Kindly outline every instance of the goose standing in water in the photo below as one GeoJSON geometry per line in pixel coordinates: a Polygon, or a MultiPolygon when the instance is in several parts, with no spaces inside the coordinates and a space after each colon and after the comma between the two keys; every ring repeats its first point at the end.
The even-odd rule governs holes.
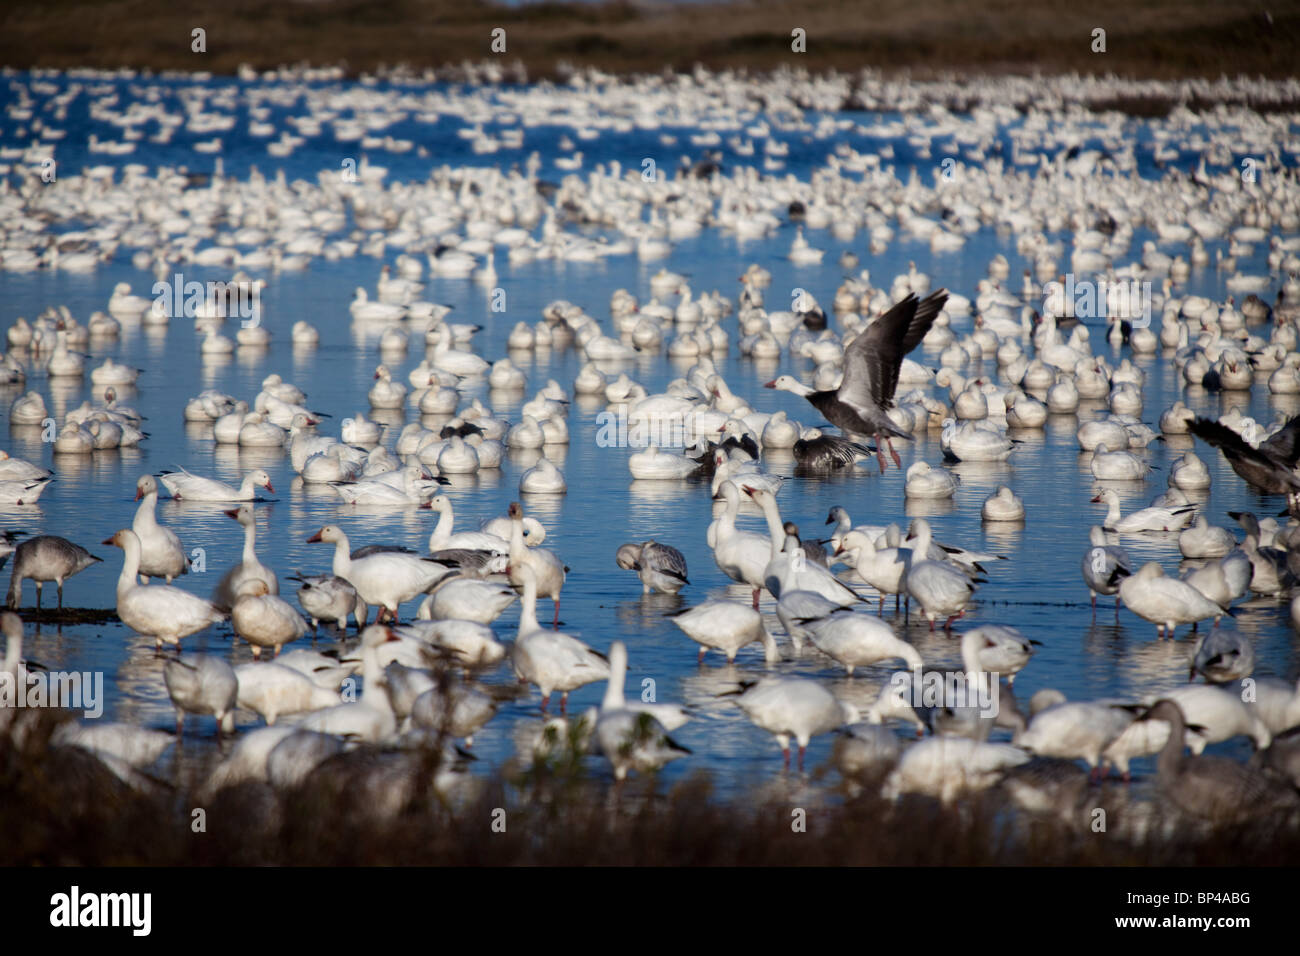
{"type": "Polygon", "coordinates": [[[259,579],[247,579],[238,587],[230,614],[233,627],[236,633],[251,645],[254,659],[259,659],[262,648],[273,648],[277,657],[283,645],[304,636],[307,631],[307,624],[290,605],[276,595],[270,594],[266,582],[259,579]]]}
{"type": "Polygon", "coordinates": [[[761,614],[756,610],[734,601],[714,600],[668,615],[688,637],[700,644],[698,662],[702,663],[708,649],[715,649],[724,652],[729,664],[733,663],[740,649],[755,641],[763,643],[766,662],[773,663],[779,656],[775,641],[763,625],[761,614]]]}
{"type": "Polygon", "coordinates": [[[300,605],[311,619],[313,630],[318,629],[320,620],[334,623],[346,632],[349,615],[355,615],[358,631],[363,627],[368,611],[365,604],[361,602],[354,586],[344,578],[331,574],[308,576],[294,576],[289,579],[299,583],[298,598],[300,605]]]}
{"type": "Polygon", "coordinates": [[[755,682],[742,682],[740,689],[723,695],[736,697],[736,702],[755,725],[773,734],[782,750],[785,768],[790,764],[790,738],[794,738],[798,745],[798,770],[803,770],[806,748],[812,736],[837,730],[845,725],[858,723],[862,717],[854,705],[841,702],[822,685],[808,679],[784,677],[768,677],[755,682]]]}
{"type": "Polygon", "coordinates": [[[156,512],[158,488],[156,479],[151,475],[144,475],[137,480],[136,500],[140,502],[131,527],[138,540],[141,551],[139,565],[141,583],[146,583],[149,577],[162,577],[169,585],[175,577],[188,572],[188,561],[179,537],[173,531],[157,523],[156,512]]]}
{"type": "Polygon", "coordinates": [[[1156,562],[1150,561],[1136,573],[1124,578],[1119,587],[1119,597],[1128,608],[1140,617],[1157,624],[1158,638],[1167,635],[1172,639],[1176,624],[1194,624],[1206,618],[1220,619],[1224,612],[1219,605],[1185,582],[1164,576],[1163,568],[1156,562]]]}
{"type": "Polygon", "coordinates": [[[568,693],[586,684],[610,678],[610,668],[607,658],[570,635],[541,629],[536,618],[537,584],[535,572],[531,566],[524,565],[514,570],[522,581],[523,591],[517,636],[511,651],[512,667],[520,681],[537,685],[542,694],[542,712],[546,711],[551,693],[556,690],[561,691],[561,713],[567,712],[568,693]]]}
{"type": "Polygon", "coordinates": [[[377,619],[386,613],[396,622],[400,605],[419,594],[430,591],[437,582],[453,572],[441,563],[409,554],[386,550],[380,550],[353,557],[346,534],[336,526],[326,525],[308,539],[308,543],[331,543],[335,545],[332,570],[334,574],[350,582],[365,605],[377,607],[377,619]]]}
{"type": "Polygon", "coordinates": [[[910,294],[855,337],[845,351],[843,380],[837,389],[818,391],[802,384],[790,376],[782,376],[764,386],[792,392],[805,398],[833,424],[845,432],[874,436],[881,473],[885,470],[884,450],[888,448],[896,467],[901,468],[901,461],[889,440],[893,437],[911,439],[889,418],[903,358],[922,341],[949,298],[945,290],[941,290],[920,301],[910,294]]]}
{"type": "Polygon", "coordinates": [[[187,713],[215,716],[219,734],[233,734],[236,702],[239,683],[234,670],[225,660],[211,655],[183,654],[164,663],[163,677],[170,698],[176,710],[177,739],[183,735],[184,718],[187,713]]]}
{"type": "Polygon", "coordinates": [[[362,665],[363,693],[361,699],[311,711],[298,725],[303,729],[374,743],[382,743],[396,736],[397,720],[385,688],[385,674],[379,662],[378,649],[385,643],[399,639],[387,626],[370,625],[362,632],[360,650],[362,665]]]}
{"type": "Polygon", "coordinates": [[[670,761],[686,756],[692,752],[667,736],[667,728],[653,711],[643,706],[629,706],[624,699],[624,684],[627,666],[627,650],[623,641],[614,641],[609,652],[609,682],[595,722],[594,735],[601,751],[614,767],[615,780],[624,780],[629,769],[642,773],[656,771],[670,761]]]}
{"type": "Polygon", "coordinates": [[[20,605],[23,580],[30,579],[35,583],[37,596],[36,608],[40,608],[43,583],[53,580],[57,583],[58,608],[63,609],[63,581],[102,559],[92,555],[83,548],[61,537],[45,535],[23,541],[15,547],[6,607],[14,610],[20,605]]]}
{"type": "Polygon", "coordinates": [[[507,573],[511,585],[522,590],[525,581],[524,568],[531,570],[535,594],[553,599],[553,627],[557,627],[561,593],[568,569],[552,551],[538,547],[526,547],[524,541],[524,517],[522,507],[518,502],[511,502],[508,512],[511,523],[509,553],[510,562],[507,573]]]}
{"type": "Polygon", "coordinates": [[[950,631],[953,620],[963,616],[974,594],[976,581],[952,565],[926,558],[931,542],[931,528],[925,519],[915,519],[911,538],[915,543],[912,548],[912,557],[906,574],[905,585],[908,595],[917,601],[933,629],[936,618],[945,618],[945,629],[950,631]]]}
{"type": "Polygon", "coordinates": [[[225,615],[211,603],[176,587],[168,585],[140,585],[135,582],[140,570],[141,549],[139,539],[131,529],[123,529],[102,543],[120,547],[124,553],[123,568],[117,583],[117,613],[122,622],[138,633],[155,638],[156,648],[161,649],[163,642],[179,645],[180,640],[224,619],[225,615]]]}
{"type": "Polygon", "coordinates": [[[1231,759],[1214,756],[1186,756],[1184,734],[1189,727],[1183,710],[1177,702],[1166,698],[1158,701],[1137,720],[1161,720],[1169,723],[1171,731],[1157,761],[1158,780],[1161,792],[1169,802],[1186,814],[1220,823],[1241,822],[1264,815],[1291,815],[1300,810],[1300,797],[1291,786],[1279,779],[1231,759]]]}
{"type": "Polygon", "coordinates": [[[244,529],[244,542],[241,561],[223,575],[213,592],[212,603],[224,612],[229,613],[244,585],[253,580],[264,582],[267,594],[275,595],[279,593],[278,582],[275,573],[260,562],[256,553],[256,516],[252,505],[245,504],[236,509],[224,512],[226,516],[236,520],[244,529]]]}
{"type": "Polygon", "coordinates": [[[636,570],[643,585],[643,593],[659,592],[676,595],[688,583],[685,557],[676,548],[650,540],[640,544],[630,543],[622,545],[616,553],[616,565],[625,570],[636,570]]]}
{"type": "Polygon", "coordinates": [[[769,560],[763,571],[764,586],[778,599],[784,590],[809,590],[844,606],[863,601],[853,590],[838,579],[825,566],[807,558],[798,545],[797,538],[787,533],[774,497],[770,492],[743,485],[744,491],[762,508],[769,527],[769,560]]]}
{"type": "Polygon", "coordinates": [[[1094,618],[1098,595],[1116,595],[1116,616],[1120,605],[1119,588],[1123,579],[1132,574],[1132,560],[1121,546],[1107,544],[1105,532],[1101,527],[1094,526],[1090,531],[1090,548],[1084,554],[1081,565],[1083,577],[1090,590],[1094,618]]]}

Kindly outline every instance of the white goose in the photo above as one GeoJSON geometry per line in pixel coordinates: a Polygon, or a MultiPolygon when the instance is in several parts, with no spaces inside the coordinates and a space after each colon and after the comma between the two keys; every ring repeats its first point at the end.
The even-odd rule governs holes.
{"type": "Polygon", "coordinates": [[[235,632],[251,645],[254,658],[259,659],[262,648],[273,648],[277,657],[283,645],[302,637],[308,632],[306,623],[293,607],[277,596],[270,594],[266,582],[259,579],[248,579],[237,590],[230,618],[235,632]]]}
{"type": "Polygon", "coordinates": [[[233,734],[238,679],[232,667],[224,660],[215,656],[183,654],[177,658],[168,660],[164,665],[164,682],[177,714],[177,737],[182,736],[185,713],[210,714],[216,718],[219,733],[233,734]]]}
{"type": "Polygon", "coordinates": [[[1120,500],[1115,490],[1107,488],[1091,499],[1093,503],[1107,503],[1108,510],[1102,526],[1106,530],[1111,530],[1123,533],[1134,533],[1148,531],[1170,531],[1183,529],[1189,523],[1195,510],[1190,506],[1172,508],[1148,507],[1121,517],[1120,500]]]}
{"type": "Polygon", "coordinates": [[[140,542],[133,530],[123,529],[102,543],[119,546],[124,551],[124,564],[116,587],[118,616],[126,625],[142,635],[154,637],[157,649],[165,642],[179,645],[180,640],[224,619],[225,615],[209,602],[178,588],[168,585],[147,586],[135,583],[140,569],[140,542]]]}
{"type": "Polygon", "coordinates": [[[524,517],[522,507],[518,502],[512,502],[508,511],[511,522],[509,552],[510,561],[508,576],[511,585],[518,589],[523,587],[526,579],[523,569],[531,569],[536,595],[552,598],[554,606],[553,626],[557,628],[561,593],[567,569],[555,554],[549,550],[536,547],[526,547],[524,541],[524,517]]]}
{"type": "Polygon", "coordinates": [[[765,587],[766,569],[772,557],[772,541],[770,537],[737,530],[735,525],[740,503],[740,489],[734,482],[726,481],[718,488],[724,499],[724,510],[712,527],[715,563],[729,578],[753,588],[753,608],[757,609],[760,592],[765,587]]]}
{"type": "Polygon", "coordinates": [[[268,595],[279,594],[278,582],[275,573],[260,562],[256,553],[256,516],[252,505],[244,504],[237,508],[223,513],[236,521],[244,528],[244,541],[241,561],[228,570],[215,587],[211,600],[213,604],[224,612],[229,612],[244,585],[251,581],[259,581],[265,583],[268,595]]]}
{"type": "Polygon", "coordinates": [[[615,641],[611,646],[609,656],[609,682],[595,722],[595,738],[602,752],[614,767],[615,780],[624,780],[629,769],[642,773],[656,771],[669,762],[687,755],[691,752],[667,736],[668,726],[660,718],[661,713],[679,726],[687,719],[681,709],[664,705],[626,704],[623,691],[627,665],[627,651],[623,641],[615,641]]]}
{"type": "Polygon", "coordinates": [[[175,577],[188,572],[188,561],[179,537],[173,531],[157,523],[156,510],[158,494],[157,480],[151,475],[144,475],[138,479],[136,487],[136,500],[140,501],[132,523],[132,529],[140,546],[139,572],[143,584],[151,577],[163,577],[169,585],[175,577]]]}
{"type": "Polygon", "coordinates": [[[852,676],[856,667],[866,666],[890,659],[902,659],[910,669],[919,670],[923,665],[921,656],[912,645],[896,636],[889,625],[866,614],[843,613],[804,623],[810,632],[813,645],[845,667],[848,675],[852,676]]]}
{"type": "Polygon", "coordinates": [[[275,724],[279,716],[295,714],[332,707],[340,702],[338,690],[322,686],[300,671],[278,662],[244,663],[234,669],[238,680],[237,702],[240,707],[257,713],[270,726],[275,724]]]}
{"type": "Polygon", "coordinates": [[[720,650],[726,655],[728,663],[733,663],[740,649],[755,641],[763,643],[766,662],[773,663],[780,657],[775,641],[768,632],[758,611],[737,602],[721,600],[715,600],[669,615],[676,625],[700,646],[698,659],[701,664],[708,649],[720,650]]]}
{"type": "Polygon", "coordinates": [[[858,723],[862,716],[854,705],[841,702],[819,683],[802,678],[768,677],[754,683],[742,684],[742,689],[728,694],[736,696],[736,702],[755,725],[773,734],[782,750],[785,767],[790,763],[790,738],[794,737],[799,749],[798,767],[802,771],[806,748],[812,736],[833,731],[847,724],[858,723]]]}
{"type": "Polygon", "coordinates": [[[395,622],[401,604],[430,589],[450,572],[447,567],[433,560],[395,551],[381,551],[353,559],[346,533],[336,526],[326,525],[308,539],[308,543],[333,543],[335,547],[332,568],[334,574],[347,580],[355,587],[359,596],[366,604],[377,608],[377,618],[386,611],[395,622]]]}
{"type": "Polygon", "coordinates": [[[236,502],[253,501],[256,497],[255,488],[260,487],[274,494],[270,477],[264,469],[257,469],[248,473],[238,487],[216,480],[192,474],[183,469],[176,472],[164,472],[161,476],[162,483],[173,498],[194,501],[223,502],[236,502]]]}
{"type": "Polygon", "coordinates": [[[999,782],[1007,771],[1029,761],[1029,755],[1017,747],[1005,744],[994,744],[962,737],[942,736],[918,741],[904,752],[898,764],[886,779],[881,793],[886,799],[895,800],[905,793],[919,793],[935,797],[948,804],[963,794],[986,789],[999,782]]]}
{"type": "Polygon", "coordinates": [[[1212,618],[1217,622],[1225,611],[1215,602],[1185,582],[1165,576],[1158,562],[1150,561],[1137,572],[1125,578],[1119,585],[1119,597],[1128,608],[1140,617],[1157,624],[1158,638],[1167,634],[1172,639],[1177,624],[1194,624],[1206,618],[1212,618]]]}
{"type": "Polygon", "coordinates": [[[768,524],[770,538],[769,547],[770,559],[763,572],[764,585],[776,599],[785,590],[809,590],[844,606],[849,606],[862,600],[852,589],[839,580],[824,566],[808,560],[799,550],[786,546],[794,539],[786,533],[775,498],[770,492],[741,483],[744,490],[762,509],[768,524]]]}
{"type": "Polygon", "coordinates": [[[976,589],[972,579],[952,565],[923,557],[929,552],[932,535],[927,520],[918,518],[913,521],[911,539],[914,543],[905,581],[906,592],[918,601],[933,630],[936,617],[946,618],[945,629],[950,630],[953,620],[963,615],[976,589]]]}
{"type": "Polygon", "coordinates": [[[561,691],[561,713],[567,712],[568,693],[589,683],[608,679],[610,675],[609,662],[605,657],[575,638],[562,632],[541,630],[536,617],[537,583],[533,568],[527,564],[514,569],[524,585],[517,637],[511,649],[511,661],[516,676],[523,682],[535,684],[542,693],[542,710],[546,711],[551,693],[557,690],[561,691]]]}
{"type": "Polygon", "coordinates": [[[378,658],[378,648],[386,642],[399,640],[389,628],[379,625],[370,625],[362,632],[360,650],[364,685],[362,698],[311,712],[298,723],[302,729],[374,743],[381,743],[396,736],[397,720],[385,688],[384,674],[378,658]]]}

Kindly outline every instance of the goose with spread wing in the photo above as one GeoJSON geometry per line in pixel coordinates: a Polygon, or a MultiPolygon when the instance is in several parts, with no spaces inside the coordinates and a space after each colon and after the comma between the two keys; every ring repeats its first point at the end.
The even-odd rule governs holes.
{"type": "Polygon", "coordinates": [[[913,293],[898,303],[855,338],[845,350],[843,380],[837,389],[816,391],[790,376],[782,376],[765,386],[802,395],[832,423],[845,432],[875,436],[881,473],[886,468],[883,450],[888,448],[896,467],[901,467],[901,460],[889,441],[892,436],[910,440],[911,436],[889,418],[903,358],[922,341],[947,301],[947,291],[941,290],[920,301],[913,293]]]}
{"type": "Polygon", "coordinates": [[[1264,493],[1293,495],[1300,492],[1300,471],[1296,471],[1300,458],[1300,416],[1294,416],[1278,431],[1254,448],[1240,434],[1218,421],[1206,418],[1196,418],[1189,427],[1192,434],[1220,450],[1235,472],[1253,487],[1264,493]]]}

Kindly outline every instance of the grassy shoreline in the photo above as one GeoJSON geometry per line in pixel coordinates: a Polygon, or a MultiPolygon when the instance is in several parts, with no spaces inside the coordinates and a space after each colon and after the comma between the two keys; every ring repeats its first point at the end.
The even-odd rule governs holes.
{"type": "Polygon", "coordinates": [[[1001,0],[974,9],[958,0],[921,4],[899,0],[823,0],[814,6],[783,0],[763,0],[643,6],[621,0],[598,3],[542,2],[507,8],[482,0],[284,0],[270,7],[261,0],[199,0],[182,8],[162,0],[50,0],[41,4],[13,4],[0,11],[0,64],[15,68],[125,67],[234,73],[241,63],[263,70],[287,63],[339,64],[352,74],[401,63],[420,70],[493,59],[492,30],[505,29],[506,52],[496,54],[503,66],[521,62],[531,78],[555,77],[562,63],[623,74],[689,70],[693,65],[766,71],[784,66],[814,71],[872,68],[921,77],[943,74],[1080,74],[1162,79],[1247,75],[1294,76],[1294,52],[1300,48],[1300,5],[1281,5],[1269,13],[1253,5],[1226,5],[1207,0],[1158,0],[1143,6],[1109,0],[1087,5],[1001,0]],[[206,30],[206,52],[192,52],[191,32],[198,27],[206,30]],[[791,30],[806,30],[806,53],[792,52],[791,30]],[[1106,53],[1093,53],[1093,30],[1106,30],[1106,53]]]}

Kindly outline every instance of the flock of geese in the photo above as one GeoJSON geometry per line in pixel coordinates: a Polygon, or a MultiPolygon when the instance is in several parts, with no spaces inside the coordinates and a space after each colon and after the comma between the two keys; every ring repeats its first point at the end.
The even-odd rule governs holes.
{"type": "MultiPolygon", "coordinates": [[[[320,568],[288,576],[258,559],[259,494],[275,492],[264,468],[233,484],[180,468],[138,477],[132,526],[104,532],[121,553],[115,611],[125,626],[169,651],[162,675],[182,732],[186,715],[212,717],[219,736],[236,735],[206,786],[256,779],[288,786],[358,748],[381,754],[386,780],[430,746],[447,748],[435,785],[452,788],[466,776],[461,756],[504,699],[478,678],[501,666],[539,693],[545,724],[526,746],[535,758],[569,747],[601,753],[618,781],[690,755],[671,735],[700,710],[624,697],[629,647],[617,639],[602,650],[559,628],[569,560],[544,546],[548,530],[520,504],[468,531],[441,490],[453,477],[498,468],[511,449],[538,454],[519,482],[520,497],[567,493],[566,476],[546,450],[568,444],[571,398],[589,396],[653,436],[675,427],[681,441],[651,442],[626,460],[636,480],[696,480],[718,504],[704,536],[717,569],[688,568],[679,548],[655,539],[623,544],[613,559],[647,591],[674,594],[731,580],[747,598],[693,601],[671,620],[697,647],[756,672],[722,694],[801,767],[812,737],[836,732],[841,772],[872,780],[888,798],[921,792],[946,802],[1002,783],[1024,808],[1153,753],[1167,805],[1211,823],[1300,812],[1300,686],[1254,674],[1254,647],[1230,622],[1234,603],[1255,594],[1286,601],[1300,574],[1300,418],[1259,423],[1240,412],[1201,418],[1181,402],[1143,421],[1147,360],[1169,362],[1189,388],[1228,392],[1246,406],[1251,389],[1300,393],[1300,191],[1275,128],[1243,109],[1191,133],[1181,112],[1155,125],[1158,148],[1201,149],[1200,166],[1141,179],[1127,126],[1103,113],[1083,129],[1061,104],[1032,111],[1004,148],[1004,106],[895,122],[920,157],[950,138],[965,146],[956,180],[899,179],[885,155],[838,148],[808,181],[698,168],[649,180],[610,163],[540,191],[537,168],[439,167],[423,183],[385,184],[386,170],[363,162],[355,179],[209,178],[130,165],[63,175],[49,189],[0,179],[1,269],[93,268],[125,246],[137,267],[166,275],[180,262],[232,269],[230,281],[178,316],[123,284],[83,326],[65,306],[10,323],[0,371],[12,387],[43,374],[52,400],[34,388],[13,400],[10,425],[54,429],[54,461],[148,441],[143,415],[117,400],[141,372],[108,359],[88,372],[99,398],[69,410],[56,383],[85,380],[84,348],[111,345],[124,329],[193,321],[204,361],[242,350],[269,356],[273,330],[246,322],[227,339],[228,307],[261,293],[257,272],[302,269],[391,247],[403,250],[350,305],[351,321],[379,345],[369,408],[332,428],[295,383],[271,373],[251,399],[205,389],[181,413],[219,444],[277,450],[304,485],[331,490],[343,505],[427,508],[437,517],[426,546],[352,540],[345,521],[319,527],[320,568]],[[789,481],[766,466],[775,450],[806,474],[903,469],[896,444],[932,431],[943,460],[912,462],[900,480],[907,499],[951,499],[960,484],[951,463],[1006,461],[1034,453],[1024,435],[1102,402],[1106,417],[1081,420],[1076,434],[1107,511],[1078,547],[1083,585],[1154,625],[1161,639],[1192,625],[1189,685],[1145,700],[1072,700],[1040,690],[1022,711],[1011,689],[1040,646],[1014,626],[984,619],[959,634],[962,668],[944,671],[906,638],[911,613],[951,632],[1004,558],[941,538],[928,521],[858,525],[843,506],[827,514],[830,537],[815,541],[780,503],[789,481]],[[999,253],[970,297],[938,288],[914,265],[879,286],[850,250],[839,259],[847,278],[821,303],[811,291],[772,296],[770,270],[749,264],[735,299],[663,267],[648,280],[648,298],[620,288],[600,316],[562,299],[509,331],[510,356],[491,362],[473,348],[478,326],[450,322],[450,308],[424,298],[426,275],[497,283],[497,262],[667,256],[674,242],[717,228],[743,238],[767,237],[792,220],[791,263],[819,263],[816,232],[877,254],[902,237],[948,251],[992,223],[1014,231],[1023,276],[999,253]],[[1242,480],[1288,507],[1293,521],[1234,512],[1243,540],[1199,508],[1211,472],[1191,449],[1169,471],[1169,490],[1127,515],[1114,486],[1141,487],[1152,471],[1144,450],[1160,436],[1191,435],[1220,450],[1242,480]],[[243,532],[243,555],[205,595],[189,584],[189,550],[156,513],[159,495],[220,505],[243,532]],[[749,406],[714,362],[732,348],[756,360],[812,362],[811,374],[779,373],[766,387],[806,399],[809,424],[749,406]],[[548,380],[509,422],[459,390],[479,381],[520,400],[529,386],[521,355],[572,347],[584,361],[570,389],[548,380]],[[1064,294],[1064,272],[1151,286],[1149,318],[1115,308],[1099,323],[1064,294]],[[851,675],[872,667],[891,674],[871,707],[858,708],[791,664],[821,654],[851,675]],[[1173,532],[1190,569],[1175,579],[1155,560],[1138,567],[1124,544],[1151,532],[1173,532]],[[185,640],[226,623],[255,659],[233,667],[227,654],[181,652],[185,640]],[[686,372],[656,393],[632,378],[626,360],[650,353],[681,360],[686,372]],[[920,699],[907,688],[955,679],[990,690],[996,707],[920,699]],[[1232,295],[1218,302],[1181,290],[1191,267],[1207,268],[1212,243],[1232,295]],[[1206,745],[1245,735],[1257,748],[1249,764],[1202,754],[1206,745]],[[1259,177],[1244,184],[1227,142],[1259,145],[1259,177]],[[600,706],[569,716],[569,693],[604,682],[600,706]],[[1269,272],[1241,273],[1235,264],[1266,243],[1269,272]],[[509,642],[493,624],[518,600],[518,624],[509,642]],[[1130,352],[1116,364],[1094,349],[1096,337],[1130,352]],[[54,235],[53,223],[89,219],[95,229],[54,235]],[[239,710],[258,714],[266,726],[235,732],[239,710]],[[337,648],[315,649],[322,624],[340,636],[337,648]],[[605,226],[619,237],[595,239],[574,224],[605,226]],[[422,359],[403,379],[396,371],[413,349],[422,359]],[[1157,237],[1131,249],[1138,228],[1157,237]],[[898,726],[923,738],[905,746],[898,726]]],[[[483,130],[512,109],[525,125],[553,121],[577,101],[602,105],[574,130],[618,129],[630,89],[456,94],[430,88],[420,103],[358,88],[351,98],[372,117],[357,134],[363,145],[397,122],[470,106],[477,153],[508,136],[483,130]]],[[[8,113],[43,138],[82,94],[96,118],[137,134],[149,124],[210,135],[233,125],[237,88],[196,95],[185,120],[96,82],[63,86],[30,78],[8,113]]],[[[7,534],[0,550],[11,565],[3,672],[24,676],[23,587],[55,583],[60,608],[68,580],[103,558],[61,536],[7,534]]],[[[774,127],[841,142],[855,122],[734,106],[730,76],[698,87],[689,115],[731,119],[746,136],[769,141],[774,127]]],[[[89,749],[132,784],[175,738],[159,730],[99,721],[65,725],[55,743],[89,749]]],[[[307,110],[291,126],[351,142],[350,120],[321,92],[287,83],[246,89],[251,136],[267,135],[271,107],[307,110]]],[[[0,462],[0,499],[30,505],[57,475],[8,454],[0,462]]],[[[1026,521],[1022,499],[1004,484],[981,505],[985,523],[1026,521]]],[[[300,320],[289,333],[294,350],[314,348],[320,331],[300,320]]],[[[18,735],[29,725],[20,711],[0,709],[0,725],[18,735]]],[[[657,98],[627,123],[644,128],[657,98]]],[[[834,92],[807,80],[809,102],[834,92]]],[[[1300,627],[1300,595],[1288,607],[1300,627]]]]}

